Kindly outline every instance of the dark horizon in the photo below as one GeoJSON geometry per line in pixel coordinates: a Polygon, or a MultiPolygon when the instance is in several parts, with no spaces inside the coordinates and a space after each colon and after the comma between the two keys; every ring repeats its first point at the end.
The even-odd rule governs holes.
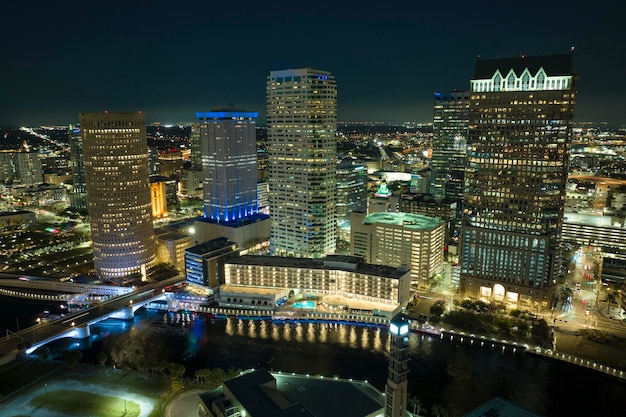
{"type": "Polygon", "coordinates": [[[480,6],[455,0],[442,5],[396,2],[379,3],[367,0],[354,4],[310,4],[241,2],[237,7],[193,1],[174,7],[171,2],[132,3],[116,0],[103,4],[68,1],[61,4],[45,2],[7,4],[0,33],[8,41],[2,48],[4,64],[0,69],[0,126],[27,126],[77,123],[79,111],[145,111],[148,122],[174,123],[194,121],[196,112],[230,104],[259,113],[259,124],[265,121],[265,80],[270,71],[308,66],[332,72],[338,84],[338,117],[340,121],[432,122],[433,92],[468,89],[476,59],[568,53],[574,46],[574,69],[580,78],[576,120],[604,122],[617,126],[625,125],[626,85],[617,81],[625,77],[626,57],[611,45],[626,44],[626,31],[617,31],[626,6],[619,2],[576,8],[569,2],[558,1],[543,5],[541,11],[524,3],[481,2],[480,6]]]}

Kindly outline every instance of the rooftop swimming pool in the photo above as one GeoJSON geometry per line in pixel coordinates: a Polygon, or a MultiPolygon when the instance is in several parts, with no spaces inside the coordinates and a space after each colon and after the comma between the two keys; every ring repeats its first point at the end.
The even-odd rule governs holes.
{"type": "Polygon", "coordinates": [[[293,303],[292,307],[295,308],[307,309],[311,309],[315,308],[315,302],[313,301],[299,301],[294,303],[293,303]]]}

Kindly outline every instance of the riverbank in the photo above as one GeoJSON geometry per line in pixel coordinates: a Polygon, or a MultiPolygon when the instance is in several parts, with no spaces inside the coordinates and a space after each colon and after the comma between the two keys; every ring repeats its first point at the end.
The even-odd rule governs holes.
{"type": "Polygon", "coordinates": [[[555,331],[556,345],[556,351],[579,357],[580,359],[592,360],[622,370],[626,371],[626,358],[624,351],[626,344],[626,340],[610,334],[605,334],[605,339],[598,339],[598,334],[591,334],[584,331],[555,331]],[[593,340],[601,340],[605,343],[600,343],[593,340]]]}

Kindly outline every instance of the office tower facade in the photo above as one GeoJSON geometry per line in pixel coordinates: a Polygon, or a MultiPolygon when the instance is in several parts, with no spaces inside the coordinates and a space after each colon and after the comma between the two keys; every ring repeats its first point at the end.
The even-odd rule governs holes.
{"type": "Polygon", "coordinates": [[[190,132],[190,136],[189,140],[191,153],[191,169],[202,171],[202,156],[200,136],[200,124],[195,124],[191,126],[190,132]]]}
{"type": "Polygon", "coordinates": [[[460,242],[461,292],[473,296],[504,301],[530,307],[546,307],[550,305],[561,268],[560,235],[562,227],[570,145],[577,91],[577,76],[573,73],[573,55],[557,55],[487,60],[478,59],[471,85],[469,131],[467,145],[467,160],[463,222],[460,242]]]}
{"type": "Polygon", "coordinates": [[[349,220],[351,212],[355,211],[360,212],[367,210],[367,166],[364,164],[357,164],[349,160],[338,163],[336,171],[337,179],[337,210],[336,214],[338,220],[349,220]]]}
{"type": "Polygon", "coordinates": [[[432,166],[430,193],[438,197],[449,197],[462,203],[464,187],[465,162],[469,115],[469,91],[452,91],[454,92],[435,93],[434,100],[433,137],[431,162],[432,166]]]}
{"type": "Polygon", "coordinates": [[[72,193],[70,199],[70,204],[73,209],[78,210],[87,210],[86,191],[86,185],[82,144],[82,136],[81,129],[75,126],[70,125],[68,134],[70,147],[70,165],[72,169],[73,179],[72,193]]]}
{"type": "Polygon", "coordinates": [[[196,116],[200,122],[200,141],[202,156],[202,160],[204,200],[204,217],[219,223],[235,221],[258,213],[257,190],[256,129],[256,119],[259,113],[228,109],[205,112],[197,112],[196,116]]]}
{"type": "Polygon", "coordinates": [[[100,113],[81,113],[80,118],[88,209],[91,225],[95,269],[100,278],[110,280],[115,280],[139,273],[144,281],[155,263],[155,243],[151,212],[151,202],[148,163],[145,116],[142,112],[130,113],[98,112],[100,113]]]}
{"type": "Polygon", "coordinates": [[[15,180],[23,185],[34,185],[43,183],[43,174],[41,161],[37,152],[15,152],[13,155],[13,163],[15,171],[15,180]]]}
{"type": "Polygon", "coordinates": [[[336,155],[337,143],[335,135],[337,120],[336,106],[337,92],[335,79],[329,72],[306,68],[271,72],[267,79],[267,114],[270,184],[270,211],[271,215],[270,238],[270,251],[274,255],[318,258],[335,252],[336,243],[336,155]]]}
{"type": "Polygon", "coordinates": [[[239,257],[240,253],[237,244],[225,238],[221,237],[196,245],[185,250],[185,273],[187,283],[207,287],[213,289],[225,283],[225,262],[231,259],[239,257]]]}

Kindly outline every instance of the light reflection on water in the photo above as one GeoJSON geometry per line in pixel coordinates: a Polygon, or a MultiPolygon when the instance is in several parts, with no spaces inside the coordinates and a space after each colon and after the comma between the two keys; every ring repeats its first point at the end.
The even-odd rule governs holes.
{"type": "MultiPolygon", "coordinates": [[[[390,336],[385,328],[314,322],[292,323],[278,323],[231,318],[224,320],[199,319],[190,321],[181,316],[144,313],[140,311],[134,322],[107,320],[92,327],[92,338],[84,342],[65,338],[62,349],[73,346],[85,350],[99,351],[104,338],[114,336],[134,328],[153,326],[162,329],[169,329],[164,342],[184,349],[187,369],[222,367],[254,368],[263,367],[269,369],[368,380],[380,390],[384,390],[390,336]]],[[[409,391],[427,404],[453,404],[463,413],[496,396],[501,396],[524,407],[547,416],[572,415],[594,415],[592,404],[603,404],[617,411],[621,400],[626,394],[626,386],[570,366],[566,366],[507,349],[468,343],[459,345],[430,336],[411,333],[409,339],[410,364],[409,391]],[[571,399],[577,396],[596,399],[576,406],[571,399]],[[584,384],[570,384],[566,381],[584,381],[584,384]]]]}

